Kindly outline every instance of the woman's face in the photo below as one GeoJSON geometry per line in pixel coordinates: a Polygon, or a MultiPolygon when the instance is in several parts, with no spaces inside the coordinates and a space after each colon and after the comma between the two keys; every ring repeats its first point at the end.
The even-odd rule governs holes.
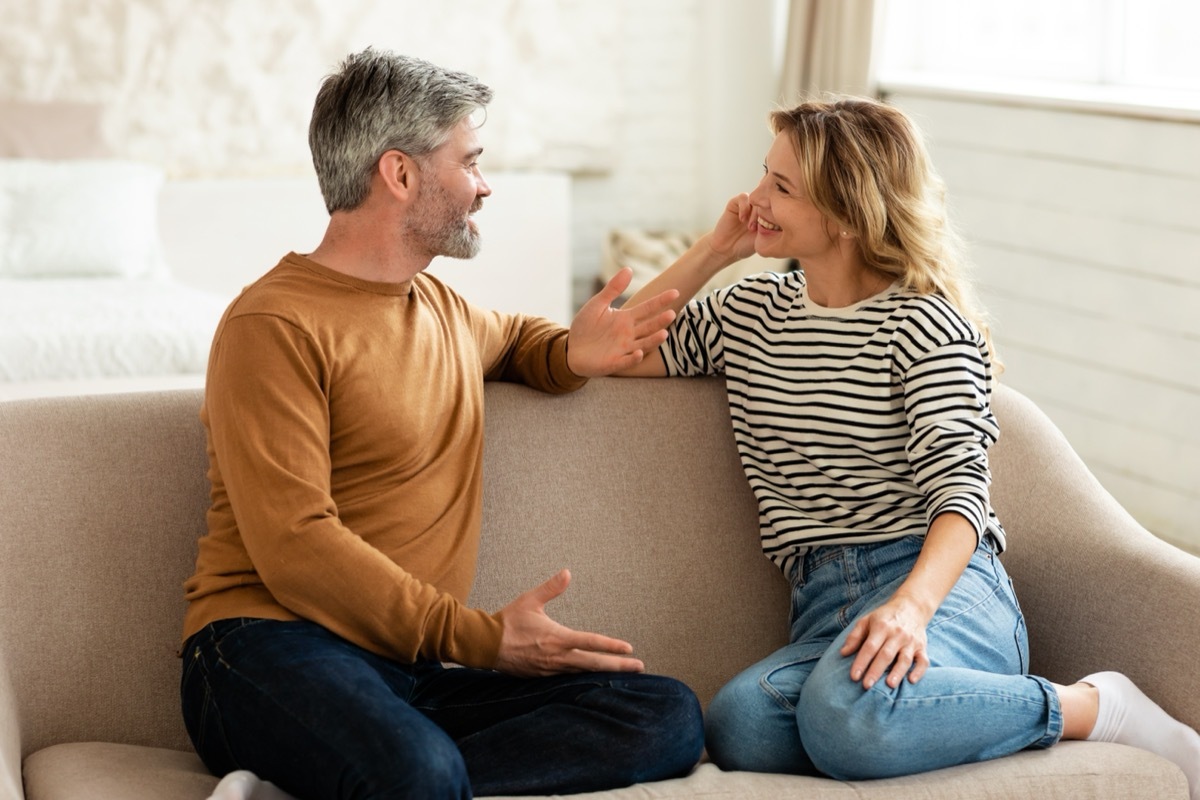
{"type": "Polygon", "coordinates": [[[835,227],[810,201],[801,173],[801,169],[790,139],[785,132],[776,136],[766,156],[763,178],[750,194],[750,201],[757,216],[756,252],[763,256],[785,259],[796,257],[802,264],[831,252],[837,247],[834,238],[838,233],[835,227]]]}

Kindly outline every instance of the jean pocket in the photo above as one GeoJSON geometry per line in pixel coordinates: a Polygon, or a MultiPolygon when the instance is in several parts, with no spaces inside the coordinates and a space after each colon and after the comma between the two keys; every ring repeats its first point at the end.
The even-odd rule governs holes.
{"type": "Polygon", "coordinates": [[[225,662],[233,658],[246,647],[246,642],[253,642],[255,632],[270,624],[278,624],[271,620],[256,618],[233,618],[213,623],[211,633],[211,645],[212,651],[220,661],[225,662]]]}
{"type": "Polygon", "coordinates": [[[1005,568],[1001,559],[996,557],[994,567],[1002,585],[1001,595],[1006,605],[1015,617],[1015,624],[1013,628],[1013,639],[1022,674],[1028,674],[1030,667],[1028,632],[1024,615],[1015,588],[1015,584],[1005,568]]]}
{"type": "Polygon", "coordinates": [[[790,646],[789,649],[796,651],[794,660],[775,664],[761,673],[758,678],[759,687],[775,704],[789,712],[794,712],[802,688],[828,646],[829,642],[790,646]]]}
{"type": "Polygon", "coordinates": [[[981,606],[990,602],[999,594],[1003,594],[1000,577],[993,568],[993,560],[983,550],[977,552],[939,608],[929,626],[931,628],[943,624],[964,614],[968,614],[981,606]]]}

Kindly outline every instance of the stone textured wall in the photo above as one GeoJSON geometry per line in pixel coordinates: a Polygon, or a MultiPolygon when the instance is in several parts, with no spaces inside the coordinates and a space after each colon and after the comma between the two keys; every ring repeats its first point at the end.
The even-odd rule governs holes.
{"type": "Polygon", "coordinates": [[[487,126],[488,163],[494,168],[538,167],[596,171],[611,168],[614,119],[621,109],[613,71],[607,64],[617,50],[625,10],[622,3],[538,0],[456,0],[452,2],[393,0],[0,0],[0,84],[8,99],[87,101],[103,105],[106,139],[115,154],[161,163],[176,175],[278,174],[307,169],[306,125],[317,85],[345,54],[369,45],[402,51],[478,75],[497,90],[487,126]]]}

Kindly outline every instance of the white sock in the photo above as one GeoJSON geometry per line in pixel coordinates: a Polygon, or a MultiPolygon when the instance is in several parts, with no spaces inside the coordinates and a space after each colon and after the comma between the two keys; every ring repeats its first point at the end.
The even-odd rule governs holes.
{"type": "Polygon", "coordinates": [[[1187,776],[1192,800],[1200,800],[1200,734],[1172,717],[1143,693],[1130,679],[1118,672],[1100,672],[1080,680],[1097,688],[1099,692],[1099,712],[1095,726],[1087,740],[1120,743],[1140,748],[1162,756],[1177,764],[1187,776]]]}
{"type": "Polygon", "coordinates": [[[221,780],[207,800],[295,800],[290,796],[270,782],[263,781],[250,771],[240,770],[228,774],[221,780]]]}

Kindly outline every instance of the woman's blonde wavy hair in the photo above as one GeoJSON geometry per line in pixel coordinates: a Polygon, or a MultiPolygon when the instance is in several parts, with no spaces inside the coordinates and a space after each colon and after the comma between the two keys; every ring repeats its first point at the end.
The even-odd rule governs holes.
{"type": "Polygon", "coordinates": [[[885,103],[860,97],[833,97],[775,111],[769,117],[774,134],[786,133],[791,139],[810,200],[833,224],[854,234],[867,264],[899,279],[904,290],[944,297],[980,330],[986,341],[996,368],[1000,367],[992,341],[988,320],[969,283],[962,241],[947,220],[944,184],[932,166],[920,130],[903,112],[885,103]]]}

